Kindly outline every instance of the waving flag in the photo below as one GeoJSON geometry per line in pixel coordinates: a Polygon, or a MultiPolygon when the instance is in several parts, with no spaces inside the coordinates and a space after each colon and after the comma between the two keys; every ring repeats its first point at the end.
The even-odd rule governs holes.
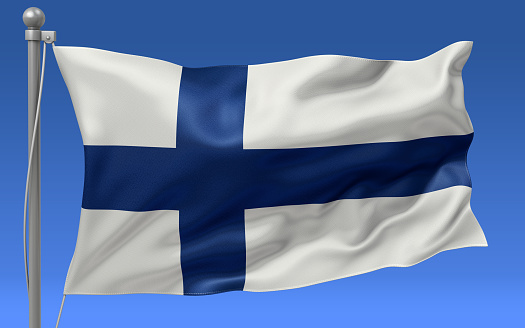
{"type": "Polygon", "coordinates": [[[316,56],[257,65],[190,68],[155,59],[83,47],[54,47],[56,58],[70,93],[82,135],[85,153],[85,182],[77,244],[65,284],[65,294],[124,294],[128,293],[207,294],[237,290],[266,291],[300,287],[359,274],[390,266],[411,266],[445,250],[474,246],[487,246],[485,237],[470,208],[471,183],[465,159],[474,131],[465,109],[461,71],[471,52],[472,42],[457,42],[424,59],[412,61],[373,60],[335,55],[316,56]]]}

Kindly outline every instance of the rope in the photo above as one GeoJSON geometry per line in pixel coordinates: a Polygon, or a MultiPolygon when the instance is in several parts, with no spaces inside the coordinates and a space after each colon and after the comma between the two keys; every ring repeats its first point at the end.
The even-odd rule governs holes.
{"type": "Polygon", "coordinates": [[[58,328],[60,320],[63,307],[66,296],[64,293],[63,297],[59,313],[56,325],[56,328],[58,328]]]}
{"type": "Polygon", "coordinates": [[[23,231],[24,255],[24,259],[27,289],[29,297],[29,281],[28,270],[27,247],[26,237],[27,231],[26,227],[27,223],[27,216],[28,194],[30,185],[31,165],[34,152],[35,139],[40,116],[40,110],[43,84],[44,74],[46,55],[46,44],[44,41],[44,47],[42,65],[41,76],[37,106],[36,114],[29,155],[29,161],[27,173],[26,186],[25,190],[24,211],[23,225],[24,233],[23,231]]]}

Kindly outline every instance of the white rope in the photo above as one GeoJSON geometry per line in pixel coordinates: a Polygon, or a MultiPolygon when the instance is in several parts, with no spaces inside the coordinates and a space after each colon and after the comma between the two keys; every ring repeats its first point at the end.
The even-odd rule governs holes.
{"type": "Polygon", "coordinates": [[[64,293],[63,297],[59,313],[56,325],[56,328],[58,328],[60,320],[63,307],[66,296],[64,293]]]}
{"type": "Polygon", "coordinates": [[[27,223],[27,213],[28,193],[30,184],[31,166],[34,150],[37,129],[39,121],[40,113],[40,107],[41,103],[42,93],[44,74],[46,55],[46,44],[44,41],[44,47],[42,63],[41,78],[40,82],[36,113],[33,132],[31,141],[31,145],[29,155],[29,161],[27,173],[26,186],[25,193],[24,210],[23,227],[24,231],[23,235],[24,249],[24,259],[26,279],[27,291],[29,296],[29,282],[28,269],[27,248],[26,235],[27,231],[26,227],[27,223]]]}

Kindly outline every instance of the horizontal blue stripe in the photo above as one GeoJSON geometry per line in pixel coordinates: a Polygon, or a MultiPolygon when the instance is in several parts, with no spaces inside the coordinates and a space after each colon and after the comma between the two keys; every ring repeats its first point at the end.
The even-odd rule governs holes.
{"type": "Polygon", "coordinates": [[[225,207],[234,200],[244,209],[288,205],[324,203],[340,199],[354,199],[376,197],[399,197],[420,194],[458,185],[471,186],[465,157],[473,135],[431,137],[408,141],[311,148],[266,150],[256,149],[224,149],[219,152],[211,152],[197,148],[193,149],[112,146],[85,146],[85,178],[83,207],[87,209],[109,209],[135,211],[166,210],[179,210],[183,208],[199,208],[204,212],[225,207]]]}

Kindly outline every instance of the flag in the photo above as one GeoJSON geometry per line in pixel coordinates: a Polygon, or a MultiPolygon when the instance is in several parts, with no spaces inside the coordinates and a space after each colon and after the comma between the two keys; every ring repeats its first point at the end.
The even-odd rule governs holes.
{"type": "Polygon", "coordinates": [[[470,208],[471,182],[465,160],[474,131],[464,105],[462,70],[470,54],[473,42],[457,42],[423,59],[411,61],[375,60],[344,56],[322,55],[262,64],[189,68],[162,60],[90,48],[54,46],[55,55],[70,94],[82,136],[85,155],[85,179],[77,243],[65,283],[64,294],[114,294],[147,293],[202,295],[236,290],[267,291],[295,288],[361,274],[386,267],[412,266],[440,252],[465,247],[487,245],[485,236],[470,208]]]}

